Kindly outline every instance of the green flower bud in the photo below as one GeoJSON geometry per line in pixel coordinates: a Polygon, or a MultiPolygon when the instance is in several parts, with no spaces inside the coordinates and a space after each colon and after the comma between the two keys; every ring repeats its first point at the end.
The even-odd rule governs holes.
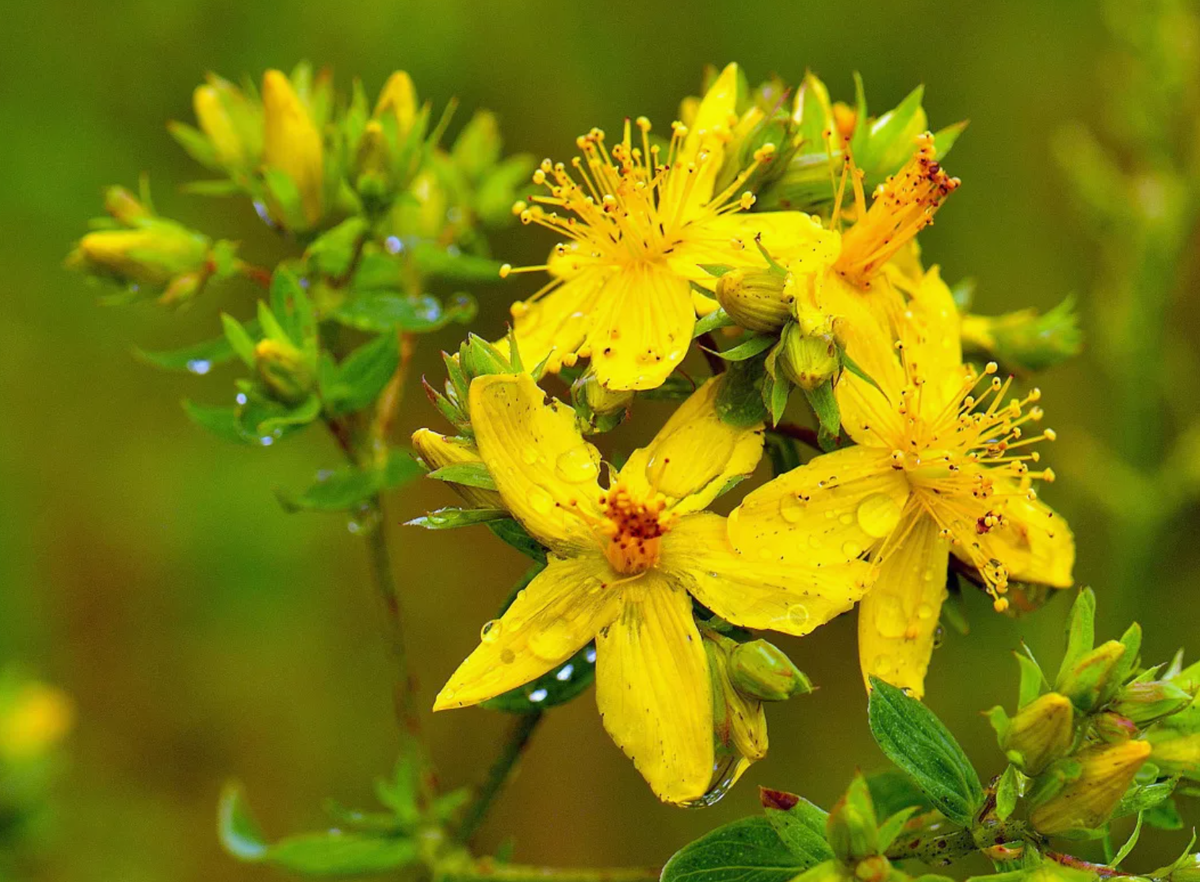
{"type": "Polygon", "coordinates": [[[1169,728],[1153,730],[1148,736],[1152,746],[1152,761],[1168,774],[1182,774],[1194,780],[1200,779],[1200,732],[1188,732],[1169,728]]]}
{"type": "Polygon", "coordinates": [[[154,219],[154,213],[127,189],[120,186],[111,186],[105,190],[105,210],[121,224],[130,227],[140,226],[142,222],[154,219]]]}
{"type": "Polygon", "coordinates": [[[830,811],[826,824],[827,839],[837,858],[848,864],[854,864],[878,853],[878,828],[871,798],[864,778],[857,774],[849,789],[830,811]]]}
{"type": "Polygon", "coordinates": [[[1118,641],[1109,641],[1083,655],[1070,669],[1060,671],[1055,690],[1068,696],[1079,710],[1086,712],[1093,710],[1105,702],[1120,685],[1111,681],[1125,653],[1125,646],[1118,641]]]}
{"type": "Polygon", "coordinates": [[[513,367],[508,357],[495,345],[472,333],[461,347],[461,363],[468,377],[473,378],[486,375],[512,373],[513,367]]]}
{"type": "MultiPolygon", "coordinates": [[[[446,437],[423,427],[412,435],[412,445],[419,457],[431,471],[448,466],[466,463],[483,463],[475,444],[466,438],[446,437]]],[[[480,508],[503,508],[504,506],[498,491],[449,482],[449,486],[462,498],[472,506],[480,508]]]]}
{"type": "Polygon", "coordinates": [[[786,277],[770,269],[737,269],[727,272],[718,278],[715,290],[716,299],[735,322],[743,328],[758,333],[766,333],[779,330],[786,324],[791,314],[791,306],[794,296],[789,292],[786,277]]]}
{"type": "Polygon", "coordinates": [[[491,111],[479,110],[472,116],[457,138],[451,150],[451,155],[455,163],[471,181],[479,179],[496,164],[500,157],[502,142],[496,117],[491,111]]]}
{"type": "Polygon", "coordinates": [[[1029,818],[1033,827],[1042,834],[1052,835],[1073,830],[1094,829],[1105,823],[1131,783],[1135,775],[1151,754],[1151,745],[1147,741],[1132,740],[1123,743],[1091,748],[1075,756],[1081,768],[1078,777],[1068,782],[1051,797],[1034,808],[1029,818]]]}
{"type": "Polygon", "coordinates": [[[1110,743],[1116,743],[1129,740],[1138,734],[1138,726],[1128,718],[1112,712],[1106,712],[1094,716],[1092,722],[1093,732],[1104,741],[1110,743]]]}
{"type": "Polygon", "coordinates": [[[205,271],[210,247],[208,239],[173,222],[160,219],[152,219],[136,229],[101,230],[86,234],[68,258],[68,265],[91,274],[112,279],[123,284],[145,286],[155,290],[165,288],[176,276],[205,271]]]}
{"type": "Polygon", "coordinates": [[[266,338],[255,344],[255,364],[258,375],[272,397],[285,404],[297,404],[306,399],[313,389],[315,382],[315,372],[300,350],[288,342],[266,338]]]}
{"type": "Polygon", "coordinates": [[[593,372],[589,371],[577,379],[573,385],[577,400],[582,400],[590,413],[596,416],[610,416],[622,414],[627,410],[634,397],[633,391],[608,390],[600,383],[593,372]]]}
{"type": "Polygon", "coordinates": [[[1183,858],[1170,868],[1169,872],[1161,874],[1159,870],[1153,874],[1155,878],[1165,878],[1171,882],[1200,882],[1200,854],[1192,854],[1183,858]]]}
{"type": "Polygon", "coordinates": [[[268,70],[263,77],[262,91],[264,114],[263,162],[269,171],[281,176],[291,183],[291,190],[274,189],[273,194],[278,203],[278,218],[286,227],[295,231],[307,231],[317,224],[325,211],[325,154],[322,134],[307,105],[302,99],[288,77],[278,70],[268,70]]]}
{"type": "Polygon", "coordinates": [[[1073,741],[1074,710],[1071,701],[1063,695],[1053,692],[1041,696],[1024,707],[1013,717],[1001,742],[1001,747],[1012,762],[1027,775],[1035,776],[1044,770],[1050,762],[1066,754],[1073,741]]]}
{"type": "Polygon", "coordinates": [[[781,337],[778,364],[787,378],[802,389],[811,392],[836,375],[840,366],[836,343],[831,331],[804,332],[805,325],[812,327],[811,322],[790,322],[785,326],[781,337]]]}
{"type": "Polygon", "coordinates": [[[193,105],[197,123],[210,142],[217,162],[222,166],[236,168],[254,166],[261,159],[263,136],[263,120],[261,107],[257,106],[236,86],[222,78],[210,75],[208,82],[196,88],[193,94],[193,105]]]}
{"type": "Polygon", "coordinates": [[[733,684],[743,694],[765,701],[782,701],[798,694],[806,694],[812,691],[811,681],[792,662],[781,650],[765,640],[758,639],[738,645],[730,654],[730,673],[733,684]]]}
{"type": "Polygon", "coordinates": [[[730,680],[729,657],[736,643],[728,638],[705,629],[702,633],[704,646],[708,659],[713,701],[714,745],[718,761],[730,764],[732,768],[731,779],[735,780],[754,762],[766,755],[768,744],[766,718],[760,702],[741,693],[730,680]]]}
{"type": "Polygon", "coordinates": [[[1029,371],[1043,370],[1078,354],[1082,346],[1082,335],[1072,299],[1068,298],[1045,314],[1039,315],[1036,310],[1028,309],[993,317],[964,315],[961,326],[964,349],[990,355],[1009,366],[1029,371]]]}
{"type": "Polygon", "coordinates": [[[1178,712],[1192,702],[1192,696],[1174,683],[1163,681],[1132,683],[1123,688],[1112,705],[1112,710],[1126,717],[1141,726],[1178,712]]]}

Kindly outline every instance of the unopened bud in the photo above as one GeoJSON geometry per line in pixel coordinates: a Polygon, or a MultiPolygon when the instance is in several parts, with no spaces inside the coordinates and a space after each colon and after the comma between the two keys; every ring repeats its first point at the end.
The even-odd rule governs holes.
{"type": "Polygon", "coordinates": [[[212,144],[217,160],[224,165],[240,165],[246,162],[245,149],[234,122],[217,88],[210,84],[205,84],[196,88],[193,95],[194,112],[199,126],[212,144]]]}
{"type": "Polygon", "coordinates": [[[105,210],[115,219],[122,224],[130,227],[139,226],[143,222],[154,219],[154,214],[145,205],[126,188],[119,186],[111,186],[105,190],[105,210]]]}
{"type": "Polygon", "coordinates": [[[475,112],[456,139],[451,151],[452,158],[463,173],[471,180],[477,180],[496,164],[500,156],[502,145],[498,122],[494,114],[485,110],[475,112]]]}
{"type": "Polygon", "coordinates": [[[760,702],[740,693],[730,680],[729,655],[735,644],[731,639],[704,630],[703,643],[708,659],[713,703],[714,745],[718,760],[729,763],[734,781],[754,762],[766,755],[768,744],[766,718],[760,702]]]}
{"type": "Polygon", "coordinates": [[[781,339],[778,364],[787,378],[802,389],[811,391],[819,387],[835,376],[839,369],[839,359],[836,344],[832,333],[805,334],[799,322],[791,322],[784,327],[781,339]]]}
{"type": "Polygon", "coordinates": [[[1166,716],[1176,713],[1192,702],[1192,696],[1177,685],[1166,681],[1130,683],[1120,691],[1112,705],[1113,710],[1142,726],[1166,716]]]}
{"type": "Polygon", "coordinates": [[[255,362],[258,375],[275,399],[286,404],[297,404],[306,399],[312,390],[315,382],[315,373],[301,351],[288,342],[265,338],[255,345],[255,362]]]}
{"type": "Polygon", "coordinates": [[[164,288],[177,276],[206,269],[210,243],[207,238],[170,221],[154,220],[139,228],[124,230],[101,230],[84,235],[68,259],[68,264],[83,271],[111,278],[125,284],[144,285],[156,289],[164,288]]]}
{"type": "Polygon", "coordinates": [[[1109,743],[1116,743],[1129,740],[1138,734],[1138,726],[1128,718],[1112,712],[1106,712],[1094,716],[1092,722],[1093,732],[1102,740],[1109,743]]]}
{"type": "Polygon", "coordinates": [[[416,116],[417,100],[415,88],[409,74],[403,71],[397,71],[390,76],[381,93],[374,112],[376,119],[387,113],[394,119],[397,127],[397,134],[400,140],[406,138],[413,125],[416,116]]]}
{"type": "Polygon", "coordinates": [[[472,333],[471,333],[460,349],[462,365],[469,379],[486,375],[512,373],[513,368],[509,359],[497,346],[472,333]]]}
{"type": "Polygon", "coordinates": [[[1169,868],[1165,868],[1167,872],[1155,871],[1153,878],[1164,878],[1172,882],[1200,882],[1200,854],[1193,854],[1181,859],[1169,868]]]}
{"type": "Polygon", "coordinates": [[[315,226],[323,214],[324,192],[324,150],[322,136],[309,111],[296,92],[287,76],[277,70],[269,70],[264,74],[262,90],[264,114],[264,162],[268,169],[284,174],[294,186],[299,199],[299,205],[287,204],[280,192],[275,192],[276,197],[281,199],[280,209],[281,219],[289,228],[307,229],[315,226]]]}
{"type": "Polygon", "coordinates": [[[1066,784],[1048,800],[1035,807],[1030,815],[1030,823],[1039,832],[1049,835],[1075,830],[1090,830],[1100,827],[1105,823],[1133,780],[1134,776],[1151,754],[1151,745],[1146,741],[1132,740],[1123,743],[1092,748],[1082,752],[1075,757],[1081,767],[1079,776],[1066,784]]]}
{"type": "Polygon", "coordinates": [[[1152,761],[1168,774],[1182,774],[1194,779],[1200,777],[1200,731],[1190,732],[1168,728],[1152,730],[1148,736],[1152,746],[1152,761]]]}
{"type": "Polygon", "coordinates": [[[580,377],[573,385],[577,395],[581,395],[589,411],[596,416],[607,416],[625,413],[634,397],[634,392],[626,390],[610,390],[602,385],[594,373],[589,371],[580,377]]]}
{"type": "Polygon", "coordinates": [[[784,652],[765,640],[757,639],[739,645],[730,653],[730,669],[731,679],[736,688],[744,694],[765,701],[782,701],[798,694],[805,694],[812,691],[811,681],[792,662],[784,652]]]}
{"type": "Polygon", "coordinates": [[[794,298],[786,289],[786,277],[768,269],[736,269],[727,272],[718,278],[715,290],[716,299],[735,322],[741,327],[757,333],[773,332],[783,327],[791,315],[791,302],[794,298]]]}
{"type": "Polygon", "coordinates": [[[1127,648],[1118,641],[1109,641],[1085,654],[1068,670],[1060,671],[1055,690],[1068,696],[1079,710],[1086,712],[1093,710],[1109,698],[1120,684],[1111,682],[1127,648]]]}
{"type": "Polygon", "coordinates": [[[1071,701],[1063,695],[1051,692],[1041,696],[1021,709],[1012,719],[1000,746],[1012,762],[1027,775],[1036,776],[1052,761],[1065,754],[1070,748],[1073,737],[1074,713],[1071,701]]]}
{"type": "MultiPolygon", "coordinates": [[[[431,471],[453,465],[468,463],[483,463],[475,445],[467,439],[444,436],[423,427],[411,435],[413,447],[419,457],[431,471]]],[[[504,508],[499,492],[448,482],[451,488],[463,499],[476,508],[504,508]]]]}
{"type": "Polygon", "coordinates": [[[865,779],[857,775],[846,793],[829,812],[826,824],[827,839],[836,857],[848,864],[854,864],[878,853],[878,828],[872,803],[865,779]]]}
{"type": "Polygon", "coordinates": [[[1082,346],[1082,334],[1072,299],[1068,298],[1043,315],[1032,309],[991,317],[966,314],[962,320],[961,330],[964,347],[971,351],[992,355],[1009,366],[1029,371],[1044,370],[1078,354],[1082,346]]]}

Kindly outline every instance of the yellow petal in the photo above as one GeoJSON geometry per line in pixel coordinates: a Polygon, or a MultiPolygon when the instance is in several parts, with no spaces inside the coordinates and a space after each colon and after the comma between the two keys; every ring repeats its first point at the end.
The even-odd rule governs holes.
{"type": "Polygon", "coordinates": [[[699,513],[683,517],[662,539],[659,569],[690,592],[698,601],[726,620],[748,628],[778,631],[796,635],[805,634],[851,608],[867,589],[871,566],[862,560],[821,562],[799,555],[788,560],[738,552],[728,540],[726,519],[713,513],[699,513]]]}
{"type": "Polygon", "coordinates": [[[793,273],[804,274],[823,270],[837,258],[840,238],[837,233],[823,228],[819,221],[801,212],[770,212],[754,213],[738,212],[695,222],[686,228],[685,237],[668,258],[669,265],[676,273],[707,287],[714,287],[717,279],[699,267],[704,264],[765,268],[764,258],[755,244],[756,237],[776,262],[787,265],[793,273]]]}
{"type": "Polygon", "coordinates": [[[576,351],[583,343],[594,321],[597,300],[602,294],[611,275],[607,270],[593,269],[572,277],[536,301],[524,303],[515,308],[514,331],[523,362],[532,367],[539,364],[549,356],[548,366],[555,368],[560,364],[563,355],[576,351]]]}
{"type": "Polygon", "coordinates": [[[322,138],[307,109],[300,99],[287,76],[277,70],[269,70],[264,74],[262,91],[264,120],[264,161],[267,166],[285,173],[296,186],[302,201],[305,217],[310,224],[315,224],[322,214],[324,163],[322,138]]]}
{"type": "Polygon", "coordinates": [[[687,191],[686,204],[682,207],[680,216],[684,218],[695,216],[712,197],[715,180],[723,162],[725,141],[729,138],[731,121],[735,117],[738,87],[738,67],[732,62],[721,73],[702,99],[688,128],[688,132],[674,160],[673,171],[667,181],[662,203],[677,207],[687,191]],[[697,170],[691,174],[683,170],[692,162],[697,163],[697,170]]]}
{"type": "Polygon", "coordinates": [[[565,560],[551,555],[547,567],[520,593],[498,622],[489,623],[479,645],[454,673],[436,698],[434,711],[472,705],[504,693],[538,677],[562,663],[586,644],[617,615],[616,592],[607,584],[611,577],[603,557],[595,553],[565,560]]]}
{"type": "Polygon", "coordinates": [[[594,447],[582,440],[572,408],[546,396],[530,376],[523,375],[488,375],[473,379],[469,395],[471,416],[480,455],[493,477],[504,504],[532,535],[553,549],[574,549],[598,545],[590,526],[600,517],[598,480],[600,456],[594,447]]]}
{"type": "MultiPolygon", "coordinates": [[[[466,463],[483,463],[478,450],[469,440],[457,437],[448,437],[422,427],[412,435],[413,448],[421,459],[431,471],[451,465],[466,463]]],[[[449,482],[449,486],[462,498],[473,506],[481,508],[503,508],[503,503],[498,492],[449,482]]]]}
{"type": "Polygon", "coordinates": [[[605,728],[662,800],[681,804],[699,799],[707,791],[714,769],[712,692],[706,654],[692,615],[691,601],[686,592],[672,585],[652,570],[623,588],[619,617],[597,637],[596,699],[605,728]]]}
{"type": "Polygon", "coordinates": [[[600,383],[613,390],[637,390],[657,388],[682,360],[689,347],[695,322],[695,314],[688,282],[663,267],[642,263],[632,263],[609,278],[597,305],[599,311],[588,340],[593,364],[600,383]]]}
{"type": "MultiPolygon", "coordinates": [[[[1001,561],[1007,569],[1011,579],[1038,583],[1060,588],[1070,587],[1073,583],[1072,573],[1075,556],[1074,534],[1065,520],[1039,499],[1030,500],[1026,494],[1012,487],[1002,510],[1007,522],[1005,526],[994,529],[985,536],[975,536],[987,557],[1001,561]]],[[[998,488],[1000,494],[1006,491],[998,488]]]]}
{"type": "Polygon", "coordinates": [[[381,92],[373,115],[378,118],[385,113],[391,113],[396,120],[398,136],[402,143],[412,126],[415,118],[417,107],[417,98],[414,85],[408,73],[404,71],[396,71],[390,76],[381,92]]]}
{"type": "Polygon", "coordinates": [[[951,292],[940,276],[939,268],[935,266],[919,277],[919,281],[910,290],[910,298],[898,336],[904,341],[909,369],[926,381],[920,400],[922,418],[935,419],[954,398],[961,394],[964,375],[961,342],[961,320],[951,292]]]}
{"type": "Polygon", "coordinates": [[[921,513],[897,547],[883,561],[874,584],[859,605],[859,655],[864,679],[874,675],[920,698],[924,692],[924,678],[931,657],[941,606],[946,596],[946,576],[949,542],[939,536],[939,527],[928,514],[921,513]]]}
{"type": "Polygon", "coordinates": [[[850,447],[817,457],[805,465],[781,475],[749,494],[729,517],[729,536],[734,547],[746,556],[792,562],[831,564],[851,560],[880,544],[898,524],[910,489],[903,471],[892,468],[889,450],[866,447],[850,447]]]}
{"type": "Polygon", "coordinates": [[[750,474],[758,464],[762,448],[762,423],[744,427],[735,427],[721,420],[715,408],[721,385],[719,377],[707,381],[678,408],[648,446],[634,451],[620,472],[620,478],[638,498],[647,498],[655,491],[663,493],[671,502],[675,511],[696,511],[705,508],[731,480],[750,474]]]}

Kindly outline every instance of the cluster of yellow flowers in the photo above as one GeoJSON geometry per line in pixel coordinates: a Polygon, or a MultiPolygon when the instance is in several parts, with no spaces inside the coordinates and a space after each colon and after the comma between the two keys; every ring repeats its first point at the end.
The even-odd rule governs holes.
{"type": "Polygon", "coordinates": [[[1043,418],[1037,388],[1015,397],[993,362],[977,368],[963,361],[959,310],[937,267],[922,268],[913,240],[958,183],[939,166],[930,134],[911,139],[909,160],[867,198],[850,146],[854,112],[839,107],[823,136],[845,156],[832,213],[825,220],[796,210],[757,211],[750,183],[782,145],[760,143],[731,174],[732,146],[754,121],[737,112],[738,69],[730,64],[659,144],[644,117],[628,123],[615,144],[597,129],[578,139],[581,155],[568,164],[543,161],[532,181],[546,191],[514,206],[516,215],[562,235],[545,265],[551,281],[513,309],[515,342],[524,363],[541,371],[477,375],[469,385],[470,441],[452,442],[423,429],[413,440],[428,465],[483,462],[496,489],[463,488],[475,504],[504,508],[549,552],[548,563],[495,623],[437,696],[436,710],[478,704],[547,673],[595,640],[597,701],[605,728],[663,800],[690,805],[730,782],[767,749],[761,702],[728,685],[731,663],[705,618],[710,613],[741,628],[804,635],[858,604],[860,669],[920,697],[935,640],[951,556],[989,592],[998,611],[1009,607],[1009,580],[1070,587],[1075,546],[1069,526],[1038,498],[1033,482],[1053,480],[1033,446],[1055,434],[1031,429],[1043,418]],[[847,441],[751,491],[727,517],[705,510],[720,493],[758,467],[769,419],[728,420],[720,405],[724,374],[701,383],[654,438],[601,481],[602,455],[585,439],[575,410],[544,393],[537,379],[590,360],[586,379],[620,401],[663,384],[687,356],[697,321],[723,307],[745,336],[787,324],[779,356],[799,387],[805,350],[788,342],[817,340],[833,363],[817,377],[829,380],[847,441]],[[764,270],[764,255],[782,279],[771,303],[735,302],[731,290],[772,298],[746,284],[746,274],[764,270]]]}

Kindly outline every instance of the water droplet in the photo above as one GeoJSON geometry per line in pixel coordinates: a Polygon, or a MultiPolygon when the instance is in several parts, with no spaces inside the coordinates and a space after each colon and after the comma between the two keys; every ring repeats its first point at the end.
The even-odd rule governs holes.
{"type": "Polygon", "coordinates": [[[527,465],[532,466],[536,464],[540,458],[537,450],[532,447],[524,447],[521,451],[521,460],[527,465]]]}
{"type": "Polygon", "coordinates": [[[561,623],[554,623],[533,632],[529,638],[529,647],[532,652],[539,657],[546,660],[556,660],[570,654],[577,649],[580,642],[572,629],[561,623]]]}
{"type": "Polygon", "coordinates": [[[503,664],[512,664],[516,658],[515,652],[513,650],[506,648],[500,654],[500,659],[503,664]]]}
{"type": "Polygon", "coordinates": [[[806,502],[793,494],[788,494],[781,499],[780,504],[780,514],[782,518],[790,523],[796,523],[802,518],[806,507],[806,502]]]}
{"type": "Polygon", "coordinates": [[[878,655],[874,660],[872,667],[874,673],[882,677],[891,672],[892,668],[892,663],[890,658],[885,655],[878,655]]]}
{"type": "Polygon", "coordinates": [[[845,512],[840,515],[838,519],[841,524],[845,525],[849,525],[854,522],[854,515],[848,512],[845,512]]]}
{"type": "Polygon", "coordinates": [[[558,670],[555,675],[555,679],[561,682],[566,682],[570,680],[574,672],[574,665],[568,663],[558,670]]]}
{"type": "Polygon", "coordinates": [[[886,638],[900,638],[904,636],[907,630],[908,615],[900,599],[891,595],[885,594],[875,600],[875,607],[874,621],[876,628],[880,635],[886,638]]]}
{"type": "Polygon", "coordinates": [[[528,698],[530,702],[539,703],[545,700],[548,696],[548,690],[544,688],[538,688],[529,693],[528,698]]]}
{"type": "Polygon", "coordinates": [[[931,604],[925,603],[921,603],[917,609],[917,617],[923,620],[928,620],[932,618],[934,614],[934,610],[931,604]]]}
{"type": "Polygon", "coordinates": [[[863,550],[862,546],[855,542],[851,541],[847,541],[842,544],[842,552],[849,558],[856,558],[861,554],[863,550]]]}
{"type": "Polygon", "coordinates": [[[820,534],[813,532],[808,535],[808,539],[807,541],[810,548],[817,549],[823,547],[823,538],[820,534]]]}
{"type": "Polygon", "coordinates": [[[788,623],[791,628],[798,629],[806,628],[810,618],[810,613],[805,605],[797,603],[792,605],[788,608],[787,617],[788,623]]]}
{"type": "Polygon", "coordinates": [[[932,644],[934,649],[938,648],[945,642],[945,630],[943,626],[939,624],[935,630],[932,644]]]}
{"type": "Polygon", "coordinates": [[[486,644],[490,644],[498,640],[503,630],[503,626],[500,620],[491,620],[483,625],[480,634],[480,641],[486,644]]]}
{"type": "Polygon", "coordinates": [[[902,511],[900,506],[889,494],[877,493],[865,498],[859,505],[857,511],[858,524],[863,531],[873,538],[881,538],[890,534],[898,524],[902,511]]]}
{"type": "Polygon", "coordinates": [[[204,359],[193,359],[186,362],[186,367],[189,372],[198,375],[206,375],[211,369],[212,365],[211,361],[204,359]]]}
{"type": "Polygon", "coordinates": [[[554,507],[554,500],[546,490],[540,487],[535,487],[530,490],[528,497],[528,501],[530,505],[537,513],[545,515],[549,513],[554,507]]]}
{"type": "Polygon", "coordinates": [[[261,446],[271,446],[274,442],[274,438],[270,436],[263,436],[259,439],[261,446]]]}
{"type": "Polygon", "coordinates": [[[245,393],[238,393],[235,398],[236,403],[240,405],[245,405],[248,399],[245,393]]]}
{"type": "Polygon", "coordinates": [[[555,465],[555,470],[558,476],[568,483],[582,483],[595,479],[598,473],[598,466],[589,445],[581,444],[558,456],[555,465]]]}
{"type": "Polygon", "coordinates": [[[585,658],[588,663],[594,664],[597,656],[596,651],[594,647],[589,646],[585,653],[585,658]]]}
{"type": "Polygon", "coordinates": [[[700,797],[694,800],[681,803],[682,807],[693,808],[704,808],[712,806],[723,798],[733,785],[741,766],[742,759],[741,755],[731,755],[718,758],[714,765],[714,773],[707,791],[700,797]]]}
{"type": "Polygon", "coordinates": [[[403,250],[404,246],[400,238],[396,236],[388,236],[385,241],[385,247],[388,252],[392,254],[398,254],[403,250]]]}

